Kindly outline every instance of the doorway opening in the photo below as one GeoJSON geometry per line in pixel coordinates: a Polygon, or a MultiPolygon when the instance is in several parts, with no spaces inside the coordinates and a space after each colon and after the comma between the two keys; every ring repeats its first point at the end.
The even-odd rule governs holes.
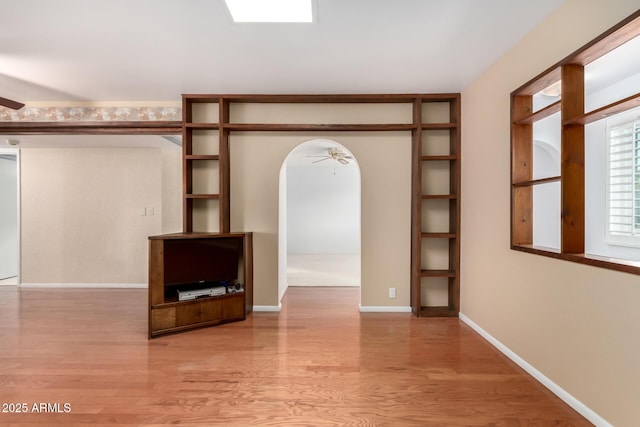
{"type": "Polygon", "coordinates": [[[18,285],[19,281],[19,264],[20,242],[19,235],[20,231],[19,216],[19,149],[0,149],[0,203],[3,207],[0,210],[0,285],[18,285]]]}
{"type": "Polygon", "coordinates": [[[283,163],[280,174],[279,205],[279,295],[280,301],[289,286],[302,287],[361,287],[361,184],[359,165],[352,153],[340,143],[327,139],[314,139],[301,144],[291,151],[283,163]]]}

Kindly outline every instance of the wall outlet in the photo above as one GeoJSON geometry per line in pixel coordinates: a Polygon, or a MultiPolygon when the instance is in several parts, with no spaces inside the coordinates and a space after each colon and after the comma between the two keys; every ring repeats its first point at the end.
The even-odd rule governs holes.
{"type": "Polygon", "coordinates": [[[394,299],[392,298],[396,298],[396,289],[394,288],[389,288],[389,298],[394,299]]]}
{"type": "Polygon", "coordinates": [[[148,207],[147,210],[147,215],[149,216],[153,216],[155,212],[155,211],[154,207],[148,207]]]}

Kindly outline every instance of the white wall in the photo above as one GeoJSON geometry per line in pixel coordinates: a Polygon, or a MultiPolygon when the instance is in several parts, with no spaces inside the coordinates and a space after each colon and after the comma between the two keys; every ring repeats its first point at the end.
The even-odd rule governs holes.
{"type": "MultiPolygon", "coordinates": [[[[360,184],[358,166],[352,161],[349,165],[333,164],[325,166],[309,165],[305,167],[287,167],[288,253],[325,253],[329,254],[360,253],[360,184]]],[[[338,163],[332,159],[331,163],[338,163]]]]}
{"type": "Polygon", "coordinates": [[[97,283],[144,284],[147,280],[147,236],[162,233],[162,164],[160,150],[135,148],[72,148],[68,149],[22,149],[22,283],[97,283]],[[146,209],[146,215],[142,215],[142,209],[146,209]]]}
{"type": "Polygon", "coordinates": [[[558,9],[462,92],[463,159],[462,163],[461,312],[557,384],[609,422],[620,427],[640,425],[640,407],[637,402],[640,391],[640,318],[640,290],[638,276],[516,251],[510,250],[510,93],[526,82],[571,53],[638,9],[638,0],[566,0],[558,9]]]}
{"type": "Polygon", "coordinates": [[[0,279],[18,276],[18,202],[17,193],[18,189],[17,182],[18,175],[17,152],[0,151],[0,154],[4,154],[16,156],[16,160],[11,160],[0,158],[0,270],[0,279]]]}

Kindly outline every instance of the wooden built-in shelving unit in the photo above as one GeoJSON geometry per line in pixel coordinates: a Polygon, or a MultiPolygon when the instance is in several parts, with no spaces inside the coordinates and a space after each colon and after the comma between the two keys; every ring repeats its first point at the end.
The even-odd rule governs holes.
{"type": "Polygon", "coordinates": [[[379,132],[406,131],[411,133],[412,146],[411,247],[411,305],[413,313],[419,316],[457,316],[459,309],[460,205],[460,94],[314,95],[227,95],[185,94],[183,98],[183,215],[185,232],[203,231],[194,223],[195,203],[200,199],[216,200],[219,206],[210,214],[217,217],[219,233],[230,232],[230,133],[235,132],[379,132]],[[405,123],[238,123],[230,121],[232,105],[239,103],[292,104],[409,104],[411,115],[405,123]],[[216,164],[209,172],[212,182],[217,180],[218,188],[207,193],[196,193],[193,176],[200,163],[206,161],[216,164]],[[215,132],[216,152],[204,154],[198,146],[198,132],[215,132]],[[427,289],[435,281],[444,281],[445,303],[431,303],[427,289]],[[444,229],[430,229],[429,221],[423,219],[431,209],[446,217],[444,229]],[[443,191],[437,193],[423,192],[435,179],[445,182],[443,191]],[[443,241],[448,245],[444,252],[436,255],[431,252],[443,250],[429,247],[428,241],[443,241]],[[441,268],[430,267],[431,257],[441,259],[446,256],[446,265],[441,268]],[[431,133],[435,134],[438,143],[431,145],[431,133]]]}
{"type": "Polygon", "coordinates": [[[511,93],[511,249],[637,274],[640,274],[640,268],[632,262],[585,254],[585,125],[640,106],[640,92],[590,111],[585,112],[585,66],[630,40],[640,36],[640,10],[511,93]],[[534,243],[533,222],[533,189],[538,185],[560,182],[560,248],[539,247],[534,243]],[[556,113],[560,113],[560,175],[534,179],[533,170],[533,124],[556,113]],[[534,96],[557,83],[560,87],[559,100],[536,111],[533,105],[534,96]]]}

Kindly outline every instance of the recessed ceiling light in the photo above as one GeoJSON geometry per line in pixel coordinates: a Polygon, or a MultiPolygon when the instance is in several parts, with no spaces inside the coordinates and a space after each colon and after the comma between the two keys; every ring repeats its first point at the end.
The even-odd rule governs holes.
{"type": "Polygon", "coordinates": [[[308,23],[313,22],[312,4],[312,0],[225,0],[228,9],[232,17],[235,22],[261,22],[284,23],[308,23]]]}

